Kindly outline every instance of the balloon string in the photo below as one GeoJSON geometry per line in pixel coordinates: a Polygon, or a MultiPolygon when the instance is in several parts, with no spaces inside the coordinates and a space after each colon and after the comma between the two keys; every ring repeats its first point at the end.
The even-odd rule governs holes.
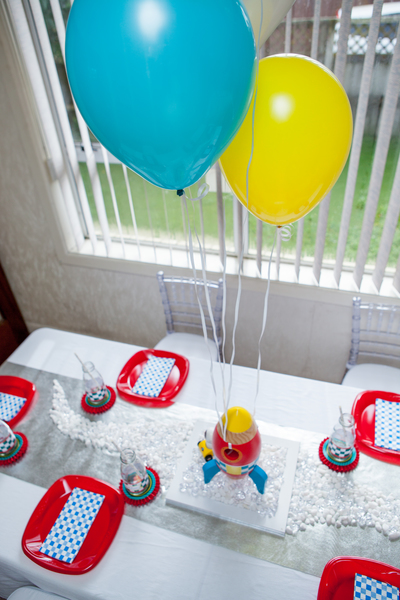
{"type": "Polygon", "coordinates": [[[223,254],[223,264],[222,262],[223,270],[223,295],[222,318],[222,361],[225,369],[225,357],[226,335],[226,255],[226,242],[225,244],[226,236],[226,227],[225,206],[225,202],[223,198],[223,237],[224,241],[223,254]]]}
{"type": "Polygon", "coordinates": [[[253,157],[254,149],[254,139],[255,117],[255,113],[256,105],[258,90],[259,66],[260,54],[260,41],[263,19],[263,0],[260,0],[261,10],[261,14],[259,30],[258,36],[257,51],[256,76],[256,86],[255,90],[253,106],[252,115],[252,132],[251,149],[250,156],[247,167],[246,172],[246,206],[248,210],[249,184],[249,172],[253,157]]]}
{"type": "Polygon", "coordinates": [[[288,241],[290,240],[292,236],[292,232],[293,224],[291,223],[280,227],[278,227],[280,236],[283,241],[288,241]]]}
{"type": "MultiPolygon", "coordinates": [[[[228,395],[225,414],[225,425],[223,431],[224,441],[226,436],[227,420],[227,413],[230,403],[233,378],[233,365],[236,349],[236,333],[241,297],[242,286],[241,275],[243,266],[244,250],[244,237],[242,234],[242,246],[239,259],[238,280],[238,291],[235,306],[234,323],[232,335],[232,351],[230,363],[230,371],[228,391],[228,395]]],[[[249,174],[254,152],[255,111],[256,107],[258,89],[260,41],[263,21],[263,1],[260,0],[261,12],[260,25],[258,35],[256,74],[256,86],[253,105],[252,116],[252,131],[251,150],[246,172],[246,203],[247,211],[242,226],[242,231],[248,226],[248,209],[249,187],[249,174]]]]}
{"type": "MultiPolygon", "coordinates": [[[[232,338],[232,351],[230,363],[230,372],[228,394],[226,399],[224,371],[222,367],[220,354],[218,352],[218,361],[220,365],[223,385],[223,401],[225,420],[224,426],[222,425],[221,418],[218,408],[218,401],[213,371],[213,363],[210,351],[211,364],[210,365],[210,372],[215,398],[215,406],[224,441],[226,441],[227,417],[227,413],[230,401],[233,378],[233,363],[235,355],[236,345],[236,333],[241,296],[241,276],[244,254],[244,238],[242,235],[242,246],[239,261],[238,286],[238,290],[235,308],[235,317],[232,338]]],[[[254,132],[255,112],[258,88],[258,79],[259,59],[260,41],[263,19],[263,5],[262,0],[260,0],[261,8],[261,17],[258,37],[257,56],[256,88],[254,98],[252,116],[252,145],[246,173],[246,205],[248,208],[249,178],[249,173],[254,151],[254,132]]],[[[184,190],[176,191],[179,196],[184,196],[184,202],[188,222],[189,238],[189,251],[195,282],[195,289],[200,311],[204,337],[207,344],[208,337],[203,309],[198,295],[196,281],[196,272],[193,249],[192,236],[190,222],[184,190]]],[[[194,226],[200,253],[206,298],[213,330],[214,340],[218,349],[218,341],[216,335],[215,322],[213,316],[207,287],[203,251],[197,232],[195,225],[194,226]]],[[[226,248],[224,248],[223,281],[224,292],[223,313],[222,317],[223,325],[223,363],[225,366],[225,331],[226,295],[226,248]]],[[[203,199],[207,195],[209,188],[208,184],[204,184],[199,188],[197,197],[191,198],[192,202],[203,199]]],[[[248,217],[248,213],[246,213],[242,228],[247,227],[248,217]]]]}
{"type": "Polygon", "coordinates": [[[261,10],[260,19],[260,23],[258,35],[257,51],[258,55],[258,60],[260,59],[259,55],[260,51],[260,41],[262,29],[263,21],[263,0],[260,0],[260,6],[261,10]]]}
{"type": "MultiPolygon", "coordinates": [[[[214,395],[216,411],[221,430],[223,430],[222,420],[218,407],[218,398],[214,376],[213,361],[208,341],[207,329],[203,307],[200,300],[197,285],[197,275],[194,257],[192,232],[189,214],[187,204],[187,195],[183,194],[185,210],[187,218],[189,237],[189,252],[195,284],[195,290],[200,312],[204,339],[209,351],[210,359],[210,374],[214,395]]],[[[207,279],[205,267],[204,252],[198,235],[196,226],[194,221],[194,229],[198,244],[201,262],[204,286],[204,291],[213,333],[213,337],[218,351],[218,362],[220,367],[221,373],[223,393],[223,405],[225,411],[226,401],[225,384],[224,371],[219,351],[219,347],[214,316],[212,310],[209,292],[207,285],[207,279]]],[[[192,200],[194,201],[202,198],[208,193],[209,187],[206,183],[199,188],[200,195],[192,200]]]]}
{"type": "Polygon", "coordinates": [[[256,402],[258,397],[259,391],[259,386],[261,363],[261,344],[263,336],[265,331],[267,319],[268,309],[268,305],[270,286],[271,279],[270,275],[272,259],[273,254],[278,233],[278,228],[276,228],[272,247],[268,265],[267,288],[265,295],[264,302],[263,317],[262,328],[258,343],[258,358],[257,367],[256,390],[254,399],[253,414],[254,418],[256,411],[256,402]]]}
{"type": "Polygon", "coordinates": [[[268,282],[264,302],[263,318],[262,329],[258,344],[258,352],[257,375],[256,391],[254,400],[253,415],[255,417],[256,407],[256,403],[259,392],[259,383],[261,364],[261,343],[265,330],[268,311],[268,305],[270,285],[270,275],[272,259],[274,249],[278,234],[283,241],[289,241],[292,236],[293,223],[287,225],[276,228],[273,244],[269,260],[268,269],[268,274],[267,278],[268,282]]]}
{"type": "MultiPolygon", "coordinates": [[[[224,440],[226,435],[227,421],[227,412],[229,407],[231,396],[232,385],[233,381],[233,363],[235,355],[236,349],[236,331],[237,327],[241,296],[242,285],[241,282],[241,275],[243,262],[244,250],[244,242],[243,240],[239,261],[238,284],[238,289],[236,301],[235,305],[234,322],[232,336],[232,350],[230,362],[229,380],[227,401],[225,415],[225,424],[223,432],[224,440]]],[[[244,220],[243,227],[247,225],[248,213],[247,211],[244,220]]]]}

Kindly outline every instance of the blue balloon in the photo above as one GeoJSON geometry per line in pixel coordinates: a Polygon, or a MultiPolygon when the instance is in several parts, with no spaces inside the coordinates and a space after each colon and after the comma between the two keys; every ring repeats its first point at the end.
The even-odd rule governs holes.
{"type": "Polygon", "coordinates": [[[227,147],[242,123],[250,104],[255,82],[256,49],[251,24],[240,0],[75,0],[70,12],[66,36],[66,62],[69,81],[77,106],[89,127],[101,143],[122,162],[150,182],[165,189],[182,189],[191,185],[202,177],[227,147]]]}

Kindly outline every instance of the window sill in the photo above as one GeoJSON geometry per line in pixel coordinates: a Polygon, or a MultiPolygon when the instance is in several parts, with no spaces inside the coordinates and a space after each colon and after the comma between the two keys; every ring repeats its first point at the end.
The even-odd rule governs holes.
{"type": "MultiPolygon", "coordinates": [[[[141,276],[154,277],[159,270],[167,270],[170,275],[194,276],[186,250],[180,250],[141,244],[139,252],[137,244],[125,244],[125,259],[121,243],[112,242],[111,254],[107,257],[104,243],[99,241],[94,256],[90,242],[86,240],[80,252],[57,252],[60,262],[72,266],[118,272],[141,276]]],[[[343,271],[339,289],[333,277],[333,269],[323,267],[321,273],[321,281],[319,285],[315,281],[312,266],[301,265],[299,282],[296,277],[293,263],[281,260],[278,281],[275,262],[271,266],[271,294],[280,295],[350,306],[353,295],[360,293],[375,302],[383,301],[388,298],[400,305],[400,294],[393,288],[391,277],[385,277],[379,295],[372,281],[372,274],[364,275],[361,290],[357,289],[352,278],[352,271],[343,271]]],[[[242,286],[244,290],[263,292],[266,288],[268,273],[268,261],[263,261],[261,277],[257,269],[256,260],[252,258],[245,258],[243,268],[242,286]]],[[[215,279],[222,277],[223,269],[218,254],[208,253],[206,257],[206,268],[208,277],[215,279]]],[[[227,256],[226,271],[227,287],[232,288],[237,287],[238,258],[227,256]]],[[[195,258],[197,277],[202,278],[201,258],[197,251],[195,258]]]]}

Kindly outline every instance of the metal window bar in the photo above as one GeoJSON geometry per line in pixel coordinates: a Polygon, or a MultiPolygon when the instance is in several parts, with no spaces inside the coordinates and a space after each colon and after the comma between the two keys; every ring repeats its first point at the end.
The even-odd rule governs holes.
{"type": "Polygon", "coordinates": [[[256,262],[257,266],[258,276],[261,277],[262,273],[262,252],[263,230],[263,221],[262,221],[258,219],[257,221],[256,238],[256,242],[257,246],[256,251],[256,262]]]}
{"type": "MultiPolygon", "coordinates": [[[[89,237],[91,241],[94,253],[96,252],[97,242],[97,238],[95,232],[94,225],[86,192],[80,171],[78,162],[76,156],[76,151],[73,153],[71,148],[72,155],[75,154],[73,162],[76,162],[75,173],[75,177],[77,182],[79,194],[89,237]]],[[[60,5],[58,0],[50,0],[50,4],[58,37],[64,63],[65,65],[65,27],[60,5]]],[[[87,127],[75,104],[73,99],[74,108],[77,118],[78,126],[82,134],[82,130],[86,130],[87,134],[87,127]]],[[[82,142],[87,144],[87,140],[89,140],[89,135],[86,136],[82,136],[82,142]]]]}
{"type": "Polygon", "coordinates": [[[294,267],[297,280],[299,282],[300,271],[300,267],[302,251],[304,232],[304,217],[297,222],[296,246],[296,250],[295,263],[294,267]]]}
{"type": "Polygon", "coordinates": [[[337,247],[336,260],[334,270],[334,279],[339,286],[343,266],[353,203],[359,165],[369,97],[376,51],[376,47],[379,31],[383,0],[374,0],[373,12],[368,34],[368,43],[363,68],[358,102],[355,123],[353,139],[348,171],[337,247]]]}
{"type": "MultiPolygon", "coordinates": [[[[350,31],[351,23],[352,0],[343,0],[342,7],[342,12],[340,22],[339,37],[335,63],[334,72],[339,81],[343,82],[347,57],[348,39],[350,31]]],[[[319,210],[316,241],[314,257],[313,274],[317,283],[319,283],[320,279],[324,250],[329,212],[331,192],[329,192],[322,201],[319,206],[319,210]]]]}
{"type": "Polygon", "coordinates": [[[168,215],[167,206],[165,195],[165,191],[163,188],[162,193],[163,202],[165,219],[167,230],[168,236],[168,240],[170,255],[170,261],[172,267],[173,261],[171,237],[171,235],[169,225],[168,215]]]}
{"type": "MultiPolygon", "coordinates": [[[[292,7],[286,15],[285,30],[285,53],[290,53],[291,51],[292,24],[292,7]]],[[[279,281],[280,262],[281,254],[281,240],[280,229],[278,228],[277,242],[275,252],[276,277],[279,281]]]]}
{"type": "MultiPolygon", "coordinates": [[[[234,245],[236,254],[239,259],[242,252],[242,248],[244,243],[244,229],[243,225],[244,215],[244,208],[240,201],[233,195],[233,202],[234,224],[234,245]]],[[[246,253],[247,247],[245,243],[244,252],[244,256],[246,253]]]]}
{"type": "Polygon", "coordinates": [[[395,273],[393,279],[393,286],[399,293],[400,291],[400,254],[399,257],[397,261],[395,273]]]}
{"type": "MultiPolygon", "coordinates": [[[[91,184],[98,218],[106,249],[107,255],[111,254],[111,238],[102,189],[96,163],[96,159],[93,150],[87,126],[76,104],[72,94],[74,109],[81,137],[85,152],[86,163],[91,184]]],[[[65,66],[65,27],[60,5],[58,0],[50,0],[50,2],[63,59],[65,66]]],[[[91,225],[94,228],[89,206],[88,206],[91,225]]],[[[86,191],[85,190],[82,202],[87,201],[86,191]]],[[[39,0],[29,0],[36,2],[39,0]]],[[[46,30],[47,39],[49,38],[46,30]]]]}
{"type": "MultiPolygon", "coordinates": [[[[318,46],[320,26],[321,4],[321,0],[315,0],[314,5],[311,51],[310,55],[312,59],[317,60],[318,58],[318,46]]],[[[304,217],[297,222],[296,246],[295,267],[295,274],[298,282],[300,273],[300,266],[304,232],[304,217]]]]}
{"type": "Polygon", "coordinates": [[[190,262],[190,257],[188,241],[188,232],[186,226],[185,208],[183,198],[182,196],[180,200],[181,205],[182,219],[184,237],[186,249],[186,253],[187,265],[189,267],[191,263],[190,262]]]}
{"type": "Polygon", "coordinates": [[[78,109],[76,109],[77,120],[85,152],[86,163],[92,188],[95,205],[101,231],[108,256],[111,252],[111,239],[108,222],[100,179],[97,168],[95,155],[91,143],[88,129],[78,109]]]}
{"type": "MultiPolygon", "coordinates": [[[[60,122],[69,160],[72,166],[75,181],[78,187],[78,196],[77,201],[79,206],[82,206],[86,227],[92,243],[96,246],[97,239],[95,235],[93,222],[84,186],[82,179],[76,154],[75,146],[64,100],[47,30],[39,0],[23,0],[26,12],[30,9],[38,35],[38,46],[36,50],[43,53],[45,68],[48,74],[51,87],[51,92],[54,96],[55,106],[60,122]]],[[[64,54],[65,32],[64,27],[64,38],[62,34],[60,21],[58,18],[56,25],[62,51],[64,54]]],[[[108,229],[108,222],[104,212],[104,218],[100,219],[103,223],[104,228],[108,229]]],[[[80,119],[82,127],[87,130],[86,125],[81,117],[80,119]]],[[[107,239],[106,233],[103,239],[107,239]]],[[[87,133],[87,141],[89,137],[87,133]]],[[[101,194],[101,187],[99,187],[101,194]]]]}
{"type": "Polygon", "coordinates": [[[284,52],[286,53],[290,53],[291,51],[291,46],[292,24],[292,7],[287,14],[286,16],[285,31],[285,48],[284,52]]]}
{"type": "MultiPolygon", "coordinates": [[[[263,232],[264,228],[263,225],[263,221],[257,219],[256,232],[256,259],[257,273],[260,278],[262,275],[262,259],[263,237],[263,232]]],[[[260,59],[265,58],[267,55],[265,51],[265,45],[263,45],[259,51],[259,55],[260,59]]]]}
{"type": "Polygon", "coordinates": [[[312,38],[311,47],[311,51],[310,55],[312,59],[317,60],[318,58],[318,46],[320,26],[321,4],[321,0],[315,0],[314,5],[313,21],[312,38]]]}
{"type": "Polygon", "coordinates": [[[74,200],[72,196],[71,183],[65,167],[63,150],[57,130],[57,126],[52,117],[52,110],[43,79],[38,59],[35,50],[27,19],[22,2],[7,2],[3,5],[8,19],[18,42],[26,70],[21,63],[22,72],[26,73],[30,86],[35,104],[34,114],[41,132],[44,152],[53,180],[58,182],[63,200],[57,201],[57,208],[60,213],[60,222],[68,250],[72,250],[76,245],[76,241],[68,213],[66,209],[67,196],[69,195],[71,204],[75,211],[74,200]]]}
{"type": "Polygon", "coordinates": [[[203,200],[201,199],[200,198],[199,203],[200,220],[201,226],[202,246],[203,255],[204,259],[204,264],[206,270],[207,267],[207,255],[205,241],[204,219],[203,210],[203,200]]]}
{"type": "Polygon", "coordinates": [[[277,231],[276,252],[276,279],[279,280],[280,263],[281,247],[282,241],[281,234],[281,230],[278,226],[277,231]]]}
{"type": "Polygon", "coordinates": [[[392,60],[382,112],[380,122],[378,137],[376,145],[370,181],[367,198],[355,268],[353,274],[354,283],[360,288],[369,249],[382,183],[395,115],[400,86],[400,44],[396,44],[392,60]]]}
{"type": "Polygon", "coordinates": [[[109,163],[107,150],[101,145],[102,155],[103,159],[107,178],[110,190],[114,212],[116,220],[121,244],[122,248],[123,257],[126,258],[125,251],[125,246],[124,239],[120,217],[117,202],[116,196],[109,163]]]}
{"type": "Polygon", "coordinates": [[[224,208],[222,186],[222,175],[220,167],[218,160],[215,166],[216,187],[217,203],[218,234],[219,244],[219,255],[221,266],[224,264],[225,232],[224,223],[225,219],[224,214],[224,208]]]}
{"type": "Polygon", "coordinates": [[[152,223],[150,207],[148,197],[147,186],[147,182],[144,178],[143,181],[143,185],[147,210],[149,224],[151,235],[151,239],[154,251],[154,254],[155,262],[157,262],[156,246],[155,243],[153,227],[152,223]]]}
{"type": "Polygon", "coordinates": [[[62,156],[57,156],[58,160],[53,162],[62,188],[66,209],[78,251],[83,246],[84,239],[78,214],[79,198],[74,175],[75,165],[70,163],[73,156],[70,151],[71,150],[68,137],[68,131],[65,127],[66,110],[64,101],[60,104],[60,93],[62,98],[62,94],[52,55],[49,41],[47,36],[48,47],[43,46],[40,34],[44,28],[46,41],[47,32],[40,7],[35,6],[35,12],[28,0],[22,0],[22,6],[24,10],[32,41],[47,96],[57,135],[62,156]],[[38,21],[38,7],[43,22],[38,21]],[[51,55],[51,60],[49,60],[49,50],[51,55]]]}
{"type": "MultiPolygon", "coordinates": [[[[125,184],[128,196],[128,201],[133,225],[135,233],[136,241],[138,251],[139,261],[141,258],[141,253],[137,225],[135,213],[133,203],[131,188],[128,175],[127,168],[123,163],[122,166],[124,176],[125,184]]],[[[164,202],[165,204],[165,197],[164,202]]],[[[171,263],[172,265],[172,258],[171,263]]]]}
{"type": "MultiPolygon", "coordinates": [[[[74,102],[75,111],[82,139],[85,150],[86,162],[90,179],[98,217],[101,230],[106,248],[107,255],[110,255],[111,251],[111,240],[105,207],[101,184],[97,169],[95,156],[93,151],[87,126],[74,102]],[[82,130],[80,126],[82,123],[82,130]]],[[[70,0],[71,6],[75,0],[70,0]]]]}
{"type": "Polygon", "coordinates": [[[380,290],[383,280],[390,253],[400,214],[400,155],[399,157],[394,180],[386,216],[379,247],[375,268],[373,273],[372,280],[378,291],[380,290]]]}

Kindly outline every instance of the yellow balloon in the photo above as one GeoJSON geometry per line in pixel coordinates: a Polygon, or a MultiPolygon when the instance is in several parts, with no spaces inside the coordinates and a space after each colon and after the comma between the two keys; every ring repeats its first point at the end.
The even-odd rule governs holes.
{"type": "Polygon", "coordinates": [[[345,90],[333,73],[316,61],[304,56],[285,54],[265,58],[260,61],[254,125],[254,150],[249,172],[248,205],[246,195],[246,173],[251,153],[253,102],[239,131],[220,159],[221,167],[233,192],[252,214],[265,222],[280,226],[294,222],[312,210],[332,188],[345,165],[350,149],[353,129],[351,108],[345,90]]]}

